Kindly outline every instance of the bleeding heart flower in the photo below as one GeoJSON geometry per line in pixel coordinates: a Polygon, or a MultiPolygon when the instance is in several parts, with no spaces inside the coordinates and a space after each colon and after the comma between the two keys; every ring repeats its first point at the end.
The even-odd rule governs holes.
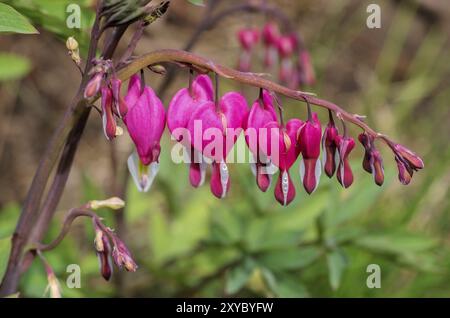
{"type": "Polygon", "coordinates": [[[353,138],[344,136],[338,135],[336,139],[336,142],[338,146],[339,162],[337,173],[337,178],[338,180],[344,188],[350,187],[353,182],[353,174],[349,162],[348,157],[350,153],[353,149],[355,145],[353,138]]]}
{"type": "Polygon", "coordinates": [[[293,70],[292,55],[295,48],[295,44],[291,36],[281,36],[278,40],[278,51],[281,58],[281,63],[279,76],[282,83],[290,83],[293,75],[293,70]]]}
{"type": "Polygon", "coordinates": [[[241,29],[238,33],[238,38],[241,45],[242,49],[239,59],[239,63],[238,68],[241,71],[246,72],[250,71],[251,67],[251,62],[252,52],[254,47],[259,40],[259,30],[251,28],[247,28],[245,29],[241,29]]]}
{"type": "Polygon", "coordinates": [[[213,160],[213,173],[211,181],[211,190],[214,195],[219,198],[224,198],[229,188],[229,176],[225,161],[227,155],[232,148],[242,130],[243,125],[243,121],[247,114],[247,104],[245,99],[240,93],[231,92],[224,95],[217,104],[211,101],[201,102],[197,107],[190,119],[187,126],[191,137],[191,145],[204,156],[213,160]]]}
{"type": "Polygon", "coordinates": [[[193,148],[189,139],[179,138],[176,129],[187,129],[188,122],[200,102],[213,100],[213,85],[208,75],[199,75],[192,81],[190,89],[188,88],[184,88],[178,91],[172,99],[168,108],[167,119],[167,123],[169,130],[175,137],[185,148],[188,152],[191,158],[190,162],[189,179],[192,186],[197,187],[201,186],[205,179],[206,165],[200,153],[193,148]]]}
{"type": "Polygon", "coordinates": [[[272,67],[278,59],[278,47],[277,49],[279,35],[279,31],[277,25],[273,22],[267,22],[263,28],[262,32],[262,36],[265,47],[265,51],[264,64],[267,67],[272,67]]]}
{"type": "Polygon", "coordinates": [[[299,52],[298,63],[298,69],[300,77],[299,76],[300,85],[310,85],[308,86],[314,85],[315,81],[315,74],[310,55],[308,51],[304,50],[303,50],[299,52]]]}
{"type": "Polygon", "coordinates": [[[322,139],[323,164],[326,175],[331,178],[334,174],[339,161],[336,160],[336,154],[337,148],[336,139],[338,135],[338,131],[336,127],[331,114],[330,115],[330,120],[324,131],[322,139]]]}
{"type": "Polygon", "coordinates": [[[300,154],[300,146],[297,142],[297,135],[298,131],[304,124],[300,119],[290,119],[285,128],[275,121],[270,122],[265,125],[267,132],[268,138],[266,147],[268,156],[270,157],[272,161],[280,170],[279,178],[275,187],[275,197],[278,202],[284,206],[287,206],[295,198],[296,192],[295,187],[289,175],[289,170],[300,154]]]}
{"type": "Polygon", "coordinates": [[[322,135],[320,122],[316,113],[312,113],[311,117],[301,128],[298,135],[298,142],[302,145],[301,150],[303,160],[300,162],[299,171],[302,182],[307,193],[310,194],[315,191],[319,183],[321,172],[320,152],[321,144],[321,137],[322,135]]]}
{"type": "Polygon", "coordinates": [[[116,123],[113,112],[112,107],[113,100],[112,96],[112,92],[110,88],[104,85],[101,90],[102,121],[104,133],[107,139],[110,140],[116,137],[117,124],[116,123]]]}
{"type": "Polygon", "coordinates": [[[262,135],[268,132],[264,127],[267,123],[278,120],[273,105],[273,96],[266,90],[262,90],[260,97],[254,102],[246,121],[246,141],[255,159],[256,163],[252,168],[256,177],[256,181],[259,188],[264,192],[270,187],[272,175],[269,172],[271,165],[270,161],[264,153],[263,149],[259,149],[265,146],[265,141],[268,139],[262,135]]]}
{"type": "Polygon", "coordinates": [[[128,131],[137,149],[137,154],[133,153],[128,160],[128,166],[131,174],[139,190],[144,192],[148,191],[159,169],[160,140],[165,126],[165,111],[162,103],[151,88],[148,85],[141,90],[141,83],[139,78],[135,74],[130,81],[128,93],[125,100],[129,108],[124,121],[128,129],[128,131]]]}

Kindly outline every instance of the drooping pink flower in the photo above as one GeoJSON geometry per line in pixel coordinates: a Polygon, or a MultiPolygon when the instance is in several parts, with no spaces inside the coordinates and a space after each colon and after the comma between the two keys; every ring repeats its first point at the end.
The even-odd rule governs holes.
{"type": "Polygon", "coordinates": [[[353,138],[345,136],[337,135],[336,142],[338,146],[339,162],[337,173],[337,178],[338,180],[344,188],[350,187],[353,182],[353,175],[349,161],[348,156],[355,146],[355,142],[354,142],[353,138]]]}
{"type": "Polygon", "coordinates": [[[278,59],[278,47],[277,49],[279,34],[278,26],[273,22],[269,22],[264,25],[262,32],[262,36],[265,48],[264,63],[265,67],[272,67],[278,59]]]}
{"type": "Polygon", "coordinates": [[[267,154],[273,162],[280,170],[279,177],[276,184],[274,193],[276,199],[281,205],[286,206],[295,198],[296,192],[295,187],[290,177],[289,170],[295,162],[299,155],[300,154],[301,146],[297,141],[297,135],[298,131],[304,124],[300,119],[292,119],[287,122],[286,127],[282,127],[277,121],[268,122],[265,126],[268,135],[267,144],[264,148],[267,149],[267,154]]]}
{"type": "Polygon", "coordinates": [[[110,88],[104,85],[101,90],[102,121],[104,133],[107,139],[110,140],[116,137],[116,133],[117,125],[114,116],[112,106],[113,103],[112,92],[110,88]]]}
{"type": "Polygon", "coordinates": [[[228,169],[225,162],[226,157],[231,150],[239,135],[242,131],[243,121],[247,114],[247,104],[245,99],[241,94],[234,92],[229,92],[223,96],[217,104],[210,101],[201,102],[197,107],[190,119],[187,126],[191,137],[191,145],[204,156],[213,161],[213,173],[210,185],[212,193],[219,198],[224,198],[229,188],[230,179],[228,173],[228,169]]]}
{"type": "Polygon", "coordinates": [[[252,28],[241,29],[238,33],[238,38],[242,49],[239,58],[238,69],[243,72],[247,72],[250,71],[251,67],[252,52],[254,47],[259,41],[259,30],[252,28]]]}
{"type": "Polygon", "coordinates": [[[128,166],[132,176],[139,190],[144,192],[148,191],[159,168],[160,141],[165,125],[165,111],[162,103],[151,88],[149,86],[141,87],[141,82],[139,77],[134,74],[130,81],[128,93],[125,99],[128,106],[128,111],[124,119],[126,125],[129,133],[136,147],[137,154],[132,154],[128,160],[128,166]]]}
{"type": "Polygon", "coordinates": [[[93,219],[93,222],[96,235],[95,238],[95,245],[97,257],[99,262],[100,272],[103,278],[107,281],[109,281],[113,273],[113,269],[111,259],[111,254],[112,250],[107,234],[103,232],[103,231],[98,224],[99,221],[97,219],[93,219]]]}
{"type": "Polygon", "coordinates": [[[338,135],[338,131],[331,116],[330,120],[325,129],[323,134],[322,141],[323,163],[325,173],[330,179],[334,174],[337,166],[336,157],[337,148],[336,139],[338,135]]]}
{"type": "Polygon", "coordinates": [[[295,44],[292,37],[288,35],[279,37],[278,42],[278,50],[281,60],[280,71],[279,75],[281,83],[290,83],[293,75],[293,68],[292,55],[295,48],[295,44]]]}
{"type": "Polygon", "coordinates": [[[314,85],[315,81],[315,74],[310,55],[308,51],[306,50],[301,50],[299,53],[297,65],[298,69],[299,77],[299,84],[302,85],[307,85],[309,86],[314,85]]]}
{"type": "Polygon", "coordinates": [[[213,100],[213,85],[208,75],[199,75],[193,80],[190,88],[183,88],[176,93],[169,104],[167,115],[167,123],[169,130],[172,134],[185,148],[191,157],[189,173],[189,179],[192,186],[197,187],[203,184],[205,178],[206,164],[202,158],[200,153],[193,148],[188,135],[183,135],[183,133],[187,127],[189,121],[196,108],[200,102],[213,100]]]}
{"type": "Polygon", "coordinates": [[[304,187],[307,193],[310,194],[315,191],[319,183],[321,172],[320,152],[321,144],[321,137],[322,135],[320,122],[316,113],[312,113],[311,117],[301,128],[298,135],[298,141],[301,145],[301,151],[303,159],[300,163],[299,170],[301,179],[304,187]]]}
{"type": "Polygon", "coordinates": [[[262,134],[266,133],[264,126],[268,123],[277,120],[276,113],[273,104],[273,96],[266,90],[262,90],[260,97],[254,102],[246,120],[246,142],[253,155],[256,162],[253,169],[258,187],[264,192],[270,187],[271,181],[271,175],[269,170],[271,165],[270,160],[264,153],[263,149],[261,149],[261,143],[266,140],[262,134]]]}

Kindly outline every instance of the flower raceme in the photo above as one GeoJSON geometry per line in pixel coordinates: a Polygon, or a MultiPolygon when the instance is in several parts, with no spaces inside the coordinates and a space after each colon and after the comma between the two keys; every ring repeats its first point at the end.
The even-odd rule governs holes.
{"type": "MultiPolygon", "coordinates": [[[[343,135],[339,135],[331,114],[330,119],[322,134],[321,124],[316,113],[312,113],[308,105],[308,119],[304,122],[298,119],[291,119],[284,126],[281,114],[278,121],[274,106],[275,96],[265,89],[260,89],[260,94],[249,110],[245,98],[237,92],[228,92],[219,99],[208,75],[200,75],[191,79],[189,87],[179,90],[170,101],[167,113],[167,125],[172,136],[187,154],[189,166],[189,181],[195,187],[201,186],[205,179],[207,165],[211,164],[210,190],[218,198],[224,198],[230,189],[230,176],[227,164],[227,158],[241,133],[245,131],[245,140],[253,159],[252,169],[259,189],[266,192],[271,185],[272,176],[280,170],[274,190],[276,201],[285,206],[292,202],[296,194],[295,186],[289,172],[293,164],[299,159],[299,171],[301,182],[306,192],[310,194],[317,189],[322,169],[331,178],[337,170],[336,179],[346,189],[353,183],[353,174],[349,161],[349,156],[355,145],[354,139],[346,135],[345,125],[343,135]],[[322,163],[319,155],[322,149],[322,163]]],[[[128,159],[128,168],[139,191],[148,191],[159,169],[160,141],[166,122],[165,110],[161,101],[150,87],[145,85],[140,76],[135,75],[130,78],[127,93],[123,99],[120,95],[121,82],[113,78],[107,84],[103,78],[101,87],[102,103],[102,116],[105,134],[109,140],[117,136],[118,127],[115,118],[122,118],[136,149],[128,159]]],[[[376,184],[381,186],[384,181],[383,163],[380,152],[375,148],[375,136],[365,132],[358,137],[365,150],[363,168],[372,174],[376,184]]],[[[413,172],[423,168],[423,161],[413,152],[401,145],[390,143],[397,163],[401,183],[408,184],[412,178],[413,172]]],[[[104,276],[108,278],[108,265],[104,254],[99,251],[99,257],[104,265],[104,276]]]]}

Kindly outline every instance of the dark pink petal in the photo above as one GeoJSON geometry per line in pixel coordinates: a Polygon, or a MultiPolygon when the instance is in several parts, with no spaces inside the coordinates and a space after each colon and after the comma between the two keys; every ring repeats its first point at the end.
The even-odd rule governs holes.
{"type": "Polygon", "coordinates": [[[300,165],[300,175],[306,192],[310,194],[317,188],[320,178],[321,172],[320,153],[322,133],[320,122],[316,113],[312,113],[312,121],[309,120],[305,123],[299,132],[298,137],[298,141],[301,146],[301,151],[303,159],[300,165]]]}
{"type": "Polygon", "coordinates": [[[277,43],[279,36],[279,30],[277,24],[273,22],[269,22],[264,25],[264,26],[262,30],[262,38],[266,46],[270,46],[277,45],[277,43]]]}
{"type": "Polygon", "coordinates": [[[291,36],[280,36],[278,40],[278,50],[281,57],[286,58],[290,58],[292,55],[294,51],[295,47],[295,43],[292,38],[291,36]]]}
{"type": "Polygon", "coordinates": [[[130,78],[128,88],[127,94],[125,97],[125,102],[129,109],[128,110],[130,109],[136,104],[140,97],[142,93],[141,84],[141,79],[139,75],[135,74],[130,78]]]}
{"type": "Polygon", "coordinates": [[[337,178],[338,180],[344,188],[348,188],[353,182],[353,175],[349,161],[348,157],[350,153],[353,149],[355,145],[353,138],[347,137],[338,136],[337,138],[339,158],[340,158],[339,164],[337,172],[337,178]]]}
{"type": "MultiPolygon", "coordinates": [[[[167,116],[167,122],[169,130],[171,133],[177,128],[186,128],[190,118],[199,102],[204,101],[213,101],[213,85],[208,75],[200,75],[196,77],[192,83],[191,91],[187,88],[183,88],[176,93],[169,104],[167,116]]],[[[190,141],[187,141],[182,144],[188,145],[190,141]]]]}
{"type": "Polygon", "coordinates": [[[326,175],[331,178],[334,174],[336,169],[336,159],[335,161],[336,156],[337,146],[335,141],[338,134],[338,131],[334,124],[330,122],[325,129],[322,139],[323,164],[326,175]]]}
{"type": "Polygon", "coordinates": [[[238,38],[241,45],[245,50],[250,50],[255,46],[259,39],[259,31],[256,29],[250,28],[246,28],[248,29],[241,29],[238,33],[238,38]]]}
{"type": "Polygon", "coordinates": [[[102,96],[101,100],[102,110],[102,118],[104,134],[108,140],[115,138],[117,125],[113,114],[112,107],[112,94],[111,89],[106,86],[102,88],[102,96]]]}
{"type": "Polygon", "coordinates": [[[286,206],[292,202],[295,197],[296,193],[295,187],[291,179],[288,171],[284,170],[285,171],[280,171],[279,177],[276,184],[274,193],[276,199],[281,205],[286,206]]]}
{"type": "Polygon", "coordinates": [[[159,144],[165,125],[165,111],[162,103],[150,87],[145,87],[143,92],[136,103],[128,112],[125,118],[127,127],[130,135],[136,146],[137,151],[141,160],[144,165],[149,165],[150,163],[158,160],[160,147],[159,144]]]}
{"type": "Polygon", "coordinates": [[[214,162],[212,164],[212,171],[210,183],[210,187],[211,191],[217,198],[221,199],[225,197],[229,190],[230,186],[230,181],[228,169],[227,165],[223,162],[220,163],[214,162]]]}

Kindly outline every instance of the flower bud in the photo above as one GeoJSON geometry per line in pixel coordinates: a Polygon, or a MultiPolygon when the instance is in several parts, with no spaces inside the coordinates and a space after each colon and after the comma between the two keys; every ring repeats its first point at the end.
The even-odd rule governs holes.
{"type": "Polygon", "coordinates": [[[79,47],[78,43],[74,37],[69,37],[66,42],[66,48],[70,51],[75,51],[79,49],[79,47]]]}
{"type": "Polygon", "coordinates": [[[424,168],[424,164],[422,159],[416,154],[407,148],[402,145],[398,144],[394,144],[394,152],[405,161],[414,170],[418,170],[424,168]]]}
{"type": "Polygon", "coordinates": [[[379,186],[383,185],[384,179],[384,170],[383,163],[381,155],[378,150],[374,148],[372,151],[371,155],[370,164],[375,183],[379,186]]]}
{"type": "Polygon", "coordinates": [[[128,108],[124,100],[120,95],[121,88],[122,82],[121,80],[117,78],[113,78],[111,81],[112,92],[113,96],[114,110],[117,115],[121,119],[125,117],[127,113],[128,109],[128,108]]]}
{"type": "Polygon", "coordinates": [[[89,202],[89,208],[93,210],[97,210],[103,208],[109,208],[115,210],[121,209],[125,206],[125,202],[121,199],[117,197],[111,197],[111,198],[104,200],[93,200],[89,202]]]}
{"type": "Polygon", "coordinates": [[[348,157],[350,153],[353,149],[355,145],[353,138],[344,136],[337,135],[336,142],[338,146],[338,152],[340,160],[339,159],[339,164],[337,172],[337,178],[338,180],[344,188],[350,187],[353,182],[353,175],[349,161],[348,157]]]}
{"type": "Polygon", "coordinates": [[[312,86],[315,82],[315,74],[310,55],[308,51],[304,50],[303,50],[299,53],[298,62],[298,67],[300,75],[300,84],[303,85],[307,85],[312,86]]]}
{"type": "Polygon", "coordinates": [[[133,259],[130,252],[126,246],[123,241],[121,241],[115,234],[113,237],[113,243],[114,245],[112,254],[114,261],[119,268],[120,268],[124,267],[127,271],[134,272],[136,271],[137,267],[137,265],[133,259]]]}
{"type": "Polygon", "coordinates": [[[336,159],[336,154],[337,148],[336,139],[338,135],[338,131],[333,121],[330,121],[324,131],[322,139],[323,164],[326,175],[330,178],[334,175],[336,168],[337,164],[336,159]]]}
{"type": "Polygon", "coordinates": [[[102,89],[101,106],[102,104],[102,117],[103,127],[104,133],[107,139],[110,140],[116,137],[116,131],[117,125],[114,116],[112,108],[112,104],[113,100],[112,95],[112,90],[108,87],[104,86],[102,89]]]}
{"type": "Polygon", "coordinates": [[[412,178],[413,174],[413,169],[399,157],[395,155],[395,159],[397,163],[399,181],[404,185],[408,185],[410,182],[412,178]]]}
{"type": "Polygon", "coordinates": [[[101,83],[103,78],[103,74],[101,71],[100,73],[96,73],[90,80],[87,85],[84,91],[84,98],[87,99],[92,98],[97,95],[100,89],[101,83]]]}

